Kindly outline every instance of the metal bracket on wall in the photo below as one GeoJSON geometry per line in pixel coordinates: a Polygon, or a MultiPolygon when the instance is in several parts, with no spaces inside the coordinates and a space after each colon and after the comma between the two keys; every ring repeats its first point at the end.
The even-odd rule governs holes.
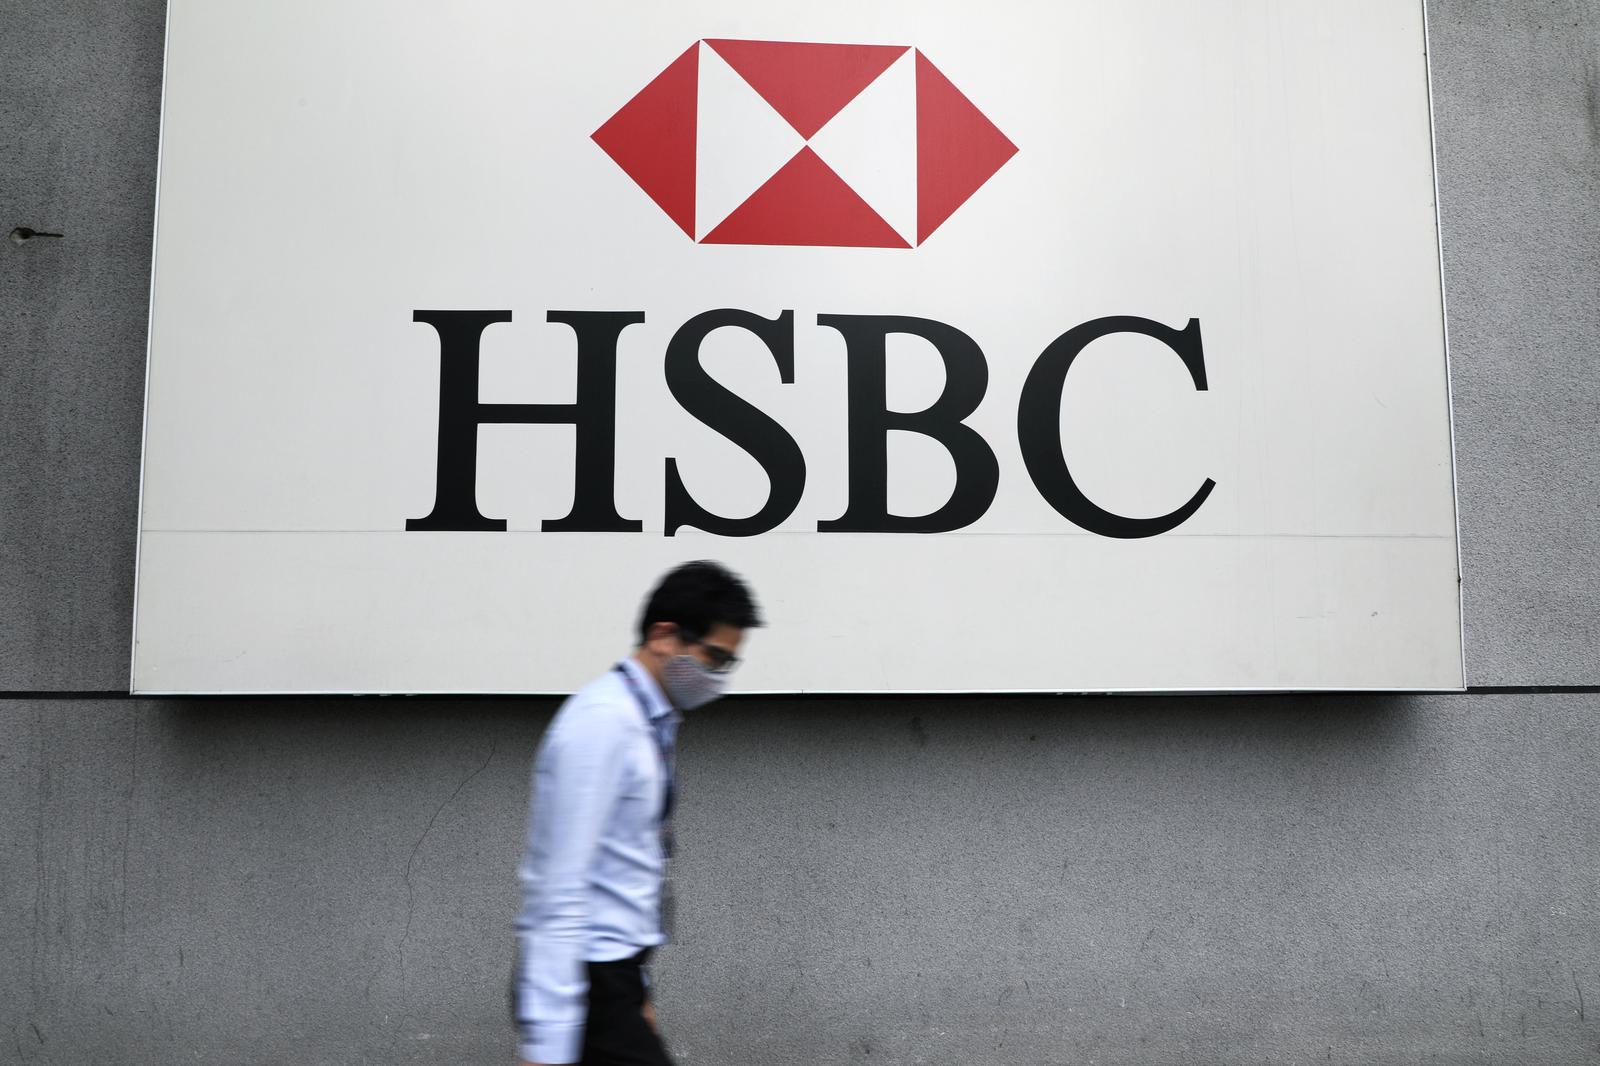
{"type": "Polygon", "coordinates": [[[37,238],[62,238],[64,234],[38,231],[28,227],[19,226],[12,229],[8,235],[9,239],[14,243],[20,245],[37,238]]]}

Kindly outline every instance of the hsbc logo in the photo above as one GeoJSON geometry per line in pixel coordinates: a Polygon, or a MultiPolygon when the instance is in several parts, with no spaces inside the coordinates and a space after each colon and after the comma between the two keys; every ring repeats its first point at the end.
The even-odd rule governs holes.
{"type": "Polygon", "coordinates": [[[1017,152],[1017,147],[919,49],[904,46],[709,39],[691,45],[593,133],[593,140],[686,235],[702,244],[909,248],[926,241],[1017,152]]]}
{"type": "MultiPolygon", "coordinates": [[[[912,249],[933,236],[1019,149],[919,50],[914,47],[709,39],[694,43],[600,126],[591,137],[686,236],[701,244],[912,249]]],[[[813,323],[840,336],[846,351],[847,506],[843,514],[816,521],[819,533],[949,533],[974,524],[988,512],[1000,485],[1000,463],[993,444],[967,423],[989,393],[989,362],[978,341],[947,321],[911,315],[818,313],[813,323]],[[945,503],[924,513],[904,514],[890,508],[888,442],[893,433],[921,435],[944,449],[955,472],[945,503]],[[935,353],[943,368],[944,391],[921,412],[895,411],[888,398],[888,348],[906,338],[935,353]]],[[[440,361],[436,480],[431,510],[404,523],[412,531],[505,531],[507,521],[481,513],[476,498],[479,428],[489,424],[565,424],[574,428],[574,496],[566,516],[541,520],[540,530],[561,533],[636,533],[645,526],[616,503],[619,349],[622,332],[648,319],[642,310],[549,310],[545,320],[572,330],[577,368],[575,398],[561,403],[504,402],[480,397],[481,337],[487,328],[513,320],[510,309],[422,309],[412,319],[437,331],[440,361]]],[[[665,456],[663,535],[688,527],[731,538],[762,535],[789,521],[802,501],[810,465],[790,429],[716,380],[701,360],[702,345],[716,332],[744,333],[764,349],[781,384],[797,381],[796,333],[804,324],[791,306],[771,317],[731,306],[715,306],[682,322],[665,346],[662,367],[668,391],[679,407],[753,458],[767,476],[767,500],[752,514],[715,513],[691,493],[674,456],[665,456]]],[[[1063,451],[1060,422],[1068,371],[1084,348],[1105,337],[1136,334],[1166,347],[1198,392],[1208,390],[1200,323],[1192,318],[1181,328],[1133,315],[1109,315],[1081,323],[1060,334],[1037,355],[1016,396],[1016,447],[1034,489],[1066,521],[1108,539],[1141,539],[1171,531],[1194,515],[1216,485],[1209,477],[1169,512],[1132,517],[1103,507],[1082,491],[1063,451]]]]}

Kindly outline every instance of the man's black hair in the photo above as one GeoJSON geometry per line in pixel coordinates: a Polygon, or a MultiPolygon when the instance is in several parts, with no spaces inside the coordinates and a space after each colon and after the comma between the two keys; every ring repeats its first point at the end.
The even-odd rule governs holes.
{"type": "Polygon", "coordinates": [[[665,575],[648,597],[641,613],[638,626],[640,643],[644,642],[652,625],[658,622],[674,622],[691,640],[703,637],[718,623],[744,629],[763,626],[763,619],[749,589],[741,579],[719,563],[703,560],[682,564],[665,575]]]}

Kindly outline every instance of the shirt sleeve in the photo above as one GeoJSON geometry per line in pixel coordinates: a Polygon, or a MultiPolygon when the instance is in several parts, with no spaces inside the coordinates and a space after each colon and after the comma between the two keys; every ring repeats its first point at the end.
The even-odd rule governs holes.
{"type": "Polygon", "coordinates": [[[575,1063],[580,1057],[587,989],[584,953],[589,925],[587,880],[603,832],[616,803],[623,773],[623,750],[629,735],[607,706],[577,706],[562,714],[539,750],[533,774],[525,855],[520,872],[524,902],[519,916],[516,1006],[520,1031],[519,1052],[524,1061],[545,1064],[575,1063]]]}

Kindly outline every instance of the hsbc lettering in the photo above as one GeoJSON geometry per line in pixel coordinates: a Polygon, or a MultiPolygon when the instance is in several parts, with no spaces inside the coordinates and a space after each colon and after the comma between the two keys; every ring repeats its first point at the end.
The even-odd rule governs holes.
{"type": "MultiPolygon", "coordinates": [[[[817,523],[818,532],[926,534],[956,531],[982,519],[996,496],[1000,469],[993,447],[967,422],[987,393],[989,369],[979,345],[961,330],[936,320],[904,316],[819,314],[817,325],[840,333],[847,349],[848,504],[842,516],[817,523]],[[888,505],[888,433],[897,429],[936,440],[954,462],[955,486],[943,505],[926,515],[895,515],[888,505]],[[887,404],[887,340],[892,335],[914,336],[930,344],[943,363],[946,383],[937,401],[918,413],[891,412],[887,404]]],[[[576,434],[573,502],[568,514],[540,523],[544,532],[642,532],[643,521],[620,514],[615,501],[617,351],[621,332],[646,318],[638,311],[549,311],[545,320],[569,326],[576,336],[577,384],[573,403],[485,403],[479,399],[480,341],[487,326],[513,321],[510,310],[416,310],[412,321],[432,325],[439,338],[440,366],[435,496],[431,512],[404,524],[411,531],[505,531],[507,522],[481,514],[476,499],[478,428],[496,424],[569,424],[576,434]]],[[[751,537],[773,530],[793,515],[804,492],[808,468],[799,444],[779,422],[714,379],[700,363],[701,344],[716,329],[744,330],[768,349],[782,384],[795,383],[794,311],[770,318],[728,307],[698,314],[679,327],[666,347],[664,369],[668,390],[682,409],[750,455],[764,470],[770,486],[764,505],[746,518],[714,514],[694,499],[680,476],[676,458],[666,457],[663,531],[669,537],[687,526],[720,536],[751,537]]],[[[1043,349],[1026,376],[1017,401],[1017,439],[1028,476],[1041,497],[1066,520],[1101,537],[1143,539],[1171,531],[1197,513],[1216,484],[1208,477],[1182,505],[1159,517],[1128,517],[1097,505],[1078,487],[1062,449],[1058,426],[1067,373],[1080,353],[1095,340],[1118,334],[1140,335],[1161,343],[1180,359],[1197,391],[1208,389],[1200,324],[1193,318],[1180,330],[1134,315],[1093,319],[1067,330],[1043,349]]]]}

